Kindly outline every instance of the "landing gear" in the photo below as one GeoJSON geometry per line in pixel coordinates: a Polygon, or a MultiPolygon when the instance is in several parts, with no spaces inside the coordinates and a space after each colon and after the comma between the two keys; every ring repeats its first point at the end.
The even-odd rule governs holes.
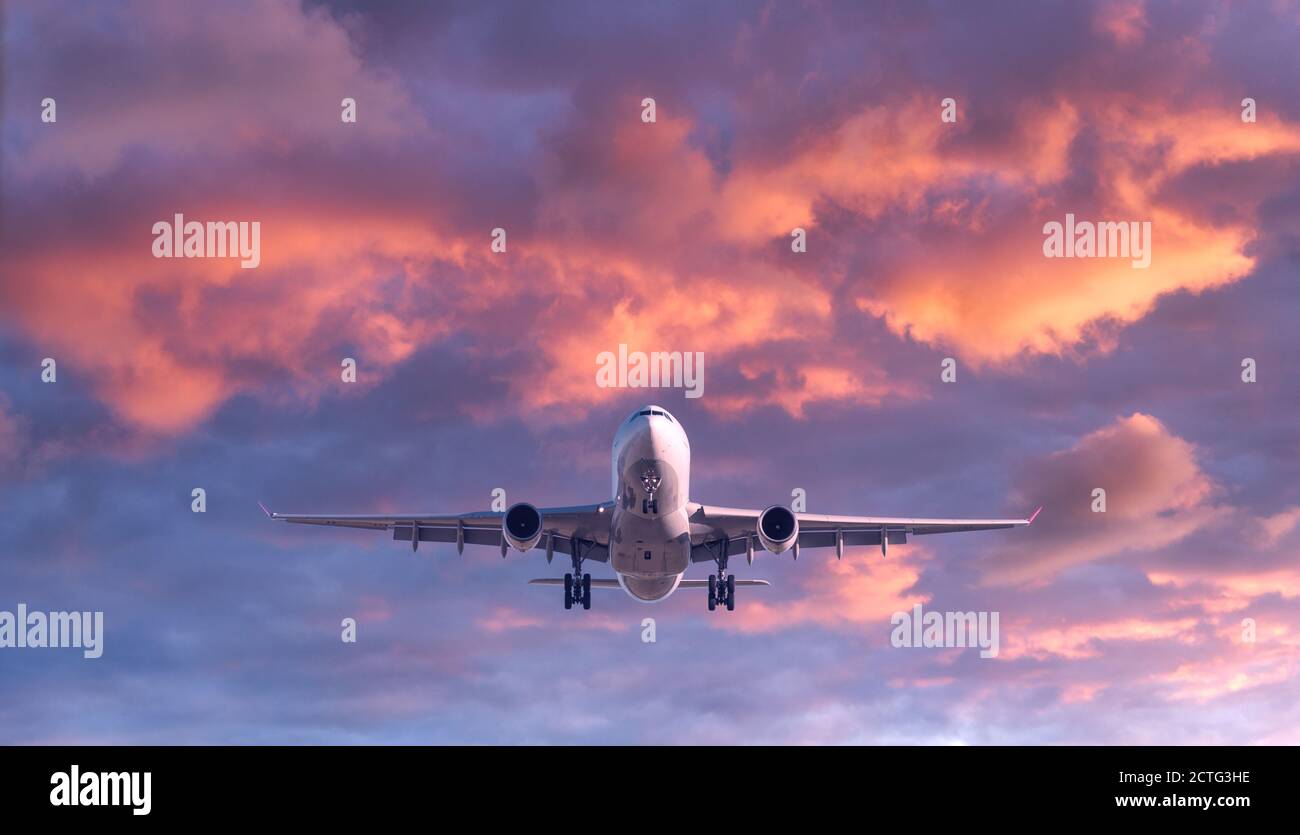
{"type": "Polygon", "coordinates": [[[566,610],[572,609],[575,603],[581,604],[583,610],[589,610],[591,606],[591,575],[582,572],[582,565],[584,558],[577,553],[580,549],[580,544],[574,541],[573,573],[565,573],[564,578],[564,606],[566,610]]]}
{"type": "Polygon", "coordinates": [[[727,573],[727,567],[726,542],[721,544],[720,556],[714,558],[718,568],[718,575],[709,575],[708,582],[708,611],[715,611],[718,604],[724,604],[729,612],[735,610],[735,577],[727,573]]]}
{"type": "Polygon", "coordinates": [[[724,604],[729,612],[735,610],[735,580],[734,575],[727,575],[720,577],[713,575],[709,575],[708,582],[708,610],[713,612],[718,604],[724,604]]]}
{"type": "Polygon", "coordinates": [[[585,611],[591,608],[591,574],[584,574],[579,578],[575,578],[573,574],[567,572],[564,577],[564,606],[566,610],[572,609],[575,603],[579,603],[585,611]]]}

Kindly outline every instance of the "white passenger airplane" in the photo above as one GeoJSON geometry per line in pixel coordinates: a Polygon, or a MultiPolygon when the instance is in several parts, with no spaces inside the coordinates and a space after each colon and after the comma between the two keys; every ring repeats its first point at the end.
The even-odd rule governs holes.
{"type": "Polygon", "coordinates": [[[592,588],[621,588],[638,601],[653,602],[667,598],[678,587],[707,587],[709,611],[721,604],[734,611],[736,586],[768,585],[766,580],[738,580],[728,572],[728,557],[743,554],[752,566],[756,545],[777,554],[790,550],[796,560],[802,548],[834,547],[838,559],[846,546],[879,545],[884,556],[890,544],[906,544],[907,536],[1016,527],[1032,524],[1040,509],[1027,519],[936,519],[822,515],[799,512],[775,504],[762,511],[704,505],[689,501],[690,449],[685,431],[670,413],[658,406],[646,406],[627,417],[616,433],[613,446],[613,501],[590,505],[540,509],[528,503],[517,503],[503,512],[475,512],[457,515],[404,514],[386,515],[304,515],[273,513],[262,507],[270,518],[284,522],[393,531],[393,539],[410,541],[414,551],[421,541],[454,543],[462,554],[465,544],[497,546],[504,558],[511,546],[521,552],[543,548],[549,565],[555,552],[570,556],[573,570],[562,578],[531,580],[533,584],[564,585],[564,608],[590,608],[592,588]],[[586,559],[610,563],[618,579],[593,579],[582,570],[586,559]],[[690,563],[713,561],[718,570],[705,581],[682,578],[690,563]]]}

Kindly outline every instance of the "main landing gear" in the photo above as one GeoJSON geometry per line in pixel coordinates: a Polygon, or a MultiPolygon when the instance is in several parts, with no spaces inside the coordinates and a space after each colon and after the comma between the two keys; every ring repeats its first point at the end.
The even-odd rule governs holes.
{"type": "Polygon", "coordinates": [[[575,603],[580,603],[584,610],[589,610],[591,606],[591,575],[582,572],[583,557],[578,553],[581,549],[581,542],[574,540],[573,545],[574,553],[572,557],[573,573],[565,573],[564,578],[564,606],[566,610],[572,609],[575,603]]]}
{"type": "Polygon", "coordinates": [[[575,580],[575,576],[568,572],[564,576],[564,586],[565,590],[564,605],[566,610],[571,609],[575,603],[580,603],[584,609],[589,610],[591,603],[591,574],[583,574],[575,580]]]}
{"type": "Polygon", "coordinates": [[[708,583],[708,611],[714,611],[719,603],[724,604],[729,612],[735,610],[735,576],[727,573],[727,557],[725,553],[726,544],[724,541],[722,556],[715,558],[718,569],[718,575],[709,574],[708,583]]]}

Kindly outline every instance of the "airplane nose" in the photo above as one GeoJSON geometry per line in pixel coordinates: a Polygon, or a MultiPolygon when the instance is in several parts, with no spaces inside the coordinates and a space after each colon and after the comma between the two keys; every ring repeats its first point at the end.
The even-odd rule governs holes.
{"type": "Polygon", "coordinates": [[[678,433],[674,430],[674,426],[665,419],[661,417],[654,416],[647,419],[648,423],[646,434],[647,445],[653,452],[653,458],[663,458],[667,452],[674,449],[678,446],[678,433]]]}

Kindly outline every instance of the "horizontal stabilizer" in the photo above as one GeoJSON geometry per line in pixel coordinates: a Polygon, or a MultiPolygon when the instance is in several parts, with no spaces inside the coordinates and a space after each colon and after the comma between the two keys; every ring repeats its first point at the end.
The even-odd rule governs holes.
{"type": "MultiPolygon", "coordinates": [[[[591,581],[591,588],[620,588],[619,582],[615,579],[599,579],[593,578],[591,581]]],[[[529,584],[557,586],[563,586],[565,582],[563,578],[540,578],[529,580],[529,584]]]]}
{"type": "MultiPolygon", "coordinates": [[[[736,587],[747,586],[771,586],[770,582],[762,579],[742,579],[736,578],[735,583],[736,587]]],[[[708,584],[708,580],[694,579],[690,580],[684,579],[679,583],[679,588],[707,588],[708,584]]]]}
{"type": "MultiPolygon", "coordinates": [[[[615,579],[600,579],[592,578],[591,583],[591,588],[621,588],[620,583],[615,579]]],[[[538,578],[529,580],[529,584],[555,586],[564,586],[564,578],[538,578]]],[[[707,588],[709,581],[701,579],[684,579],[679,583],[679,588],[707,588]]],[[[742,579],[736,578],[735,586],[771,586],[770,581],[757,579],[742,579]]]]}

